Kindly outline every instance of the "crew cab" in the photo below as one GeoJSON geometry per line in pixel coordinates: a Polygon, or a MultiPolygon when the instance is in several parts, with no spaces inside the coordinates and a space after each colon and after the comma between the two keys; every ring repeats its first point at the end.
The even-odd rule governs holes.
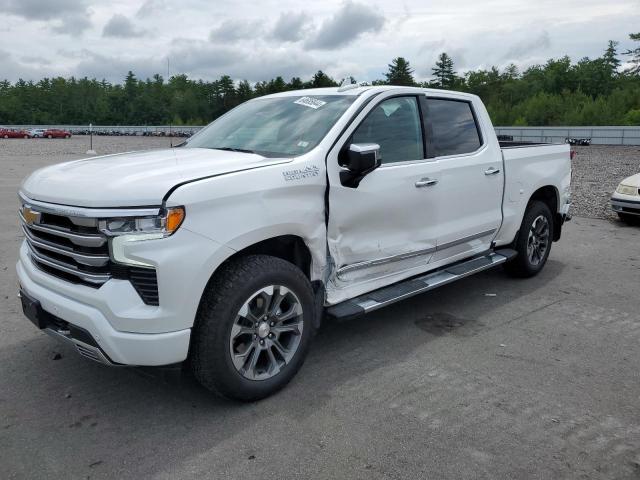
{"type": "Polygon", "coordinates": [[[282,388],[300,368],[323,317],[352,318],[500,264],[511,274],[527,278],[540,272],[569,215],[571,170],[569,145],[499,144],[487,112],[479,97],[464,93],[407,87],[353,86],[285,92],[253,99],[233,109],[173,149],[108,155],[67,162],[39,169],[24,181],[19,191],[21,221],[25,237],[17,265],[24,314],[40,329],[74,346],[80,354],[104,364],[158,366],[184,362],[204,386],[221,395],[240,400],[258,400],[282,388]]]}

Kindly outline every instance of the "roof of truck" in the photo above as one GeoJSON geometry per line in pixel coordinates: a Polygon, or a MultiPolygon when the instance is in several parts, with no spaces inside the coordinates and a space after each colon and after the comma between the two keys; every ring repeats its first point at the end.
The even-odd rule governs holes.
{"type": "Polygon", "coordinates": [[[260,98],[269,98],[295,96],[316,96],[333,95],[358,96],[366,92],[380,92],[398,89],[405,91],[414,91],[417,93],[426,93],[434,95],[449,95],[453,93],[457,96],[475,97],[476,96],[468,93],[448,90],[436,89],[417,87],[411,87],[388,85],[378,85],[374,86],[364,85],[349,85],[341,87],[313,88],[309,89],[294,90],[276,93],[264,96],[260,98]]]}

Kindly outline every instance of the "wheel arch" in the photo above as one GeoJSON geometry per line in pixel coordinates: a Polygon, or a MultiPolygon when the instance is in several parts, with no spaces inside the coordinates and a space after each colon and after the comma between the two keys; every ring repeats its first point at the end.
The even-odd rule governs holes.
{"type": "Polygon", "coordinates": [[[242,248],[234,253],[223,262],[216,271],[226,263],[242,256],[261,254],[273,256],[282,259],[291,263],[300,269],[310,281],[312,276],[312,268],[313,262],[310,248],[306,243],[303,238],[297,235],[289,234],[283,234],[255,242],[242,248]]]}
{"type": "MultiPolygon", "coordinates": [[[[239,258],[251,255],[267,255],[282,259],[298,267],[310,282],[314,291],[317,311],[314,320],[316,328],[320,326],[321,316],[317,313],[321,311],[324,299],[324,285],[322,281],[313,279],[313,259],[311,250],[303,238],[294,234],[282,234],[255,241],[246,245],[230,254],[219,263],[209,276],[200,293],[193,328],[195,328],[198,316],[198,311],[202,308],[206,293],[212,286],[217,275],[231,262],[239,258]]],[[[191,342],[190,340],[189,357],[191,354],[191,342]]]]}

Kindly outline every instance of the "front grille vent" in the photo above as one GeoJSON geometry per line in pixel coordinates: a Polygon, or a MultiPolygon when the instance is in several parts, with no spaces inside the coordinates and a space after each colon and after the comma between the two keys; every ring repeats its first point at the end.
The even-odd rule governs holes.
{"type": "Polygon", "coordinates": [[[68,281],[98,288],[111,278],[110,265],[107,237],[98,230],[97,219],[92,219],[65,216],[48,213],[33,214],[33,210],[29,210],[32,216],[28,222],[21,210],[20,214],[21,224],[34,264],[48,273],[68,281]]]}
{"type": "Polygon", "coordinates": [[[158,284],[157,279],[156,270],[152,268],[137,267],[113,264],[113,277],[119,279],[124,279],[129,280],[132,285],[146,305],[159,305],[158,284]]]}

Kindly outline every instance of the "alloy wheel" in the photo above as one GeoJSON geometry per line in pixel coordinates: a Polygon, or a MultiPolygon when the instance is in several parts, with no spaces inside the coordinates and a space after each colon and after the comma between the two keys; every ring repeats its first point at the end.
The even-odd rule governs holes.
{"type": "Polygon", "coordinates": [[[229,344],[232,362],[238,372],[244,377],[250,380],[264,380],[274,377],[291,361],[298,349],[302,336],[303,326],[303,311],[300,299],[289,289],[280,285],[271,285],[253,293],[240,309],[232,326],[229,344]]]}
{"type": "Polygon", "coordinates": [[[549,223],[546,217],[542,215],[540,215],[535,218],[529,231],[527,245],[527,254],[529,262],[534,266],[539,265],[544,259],[550,244],[549,241],[550,232],[549,223]]]}

